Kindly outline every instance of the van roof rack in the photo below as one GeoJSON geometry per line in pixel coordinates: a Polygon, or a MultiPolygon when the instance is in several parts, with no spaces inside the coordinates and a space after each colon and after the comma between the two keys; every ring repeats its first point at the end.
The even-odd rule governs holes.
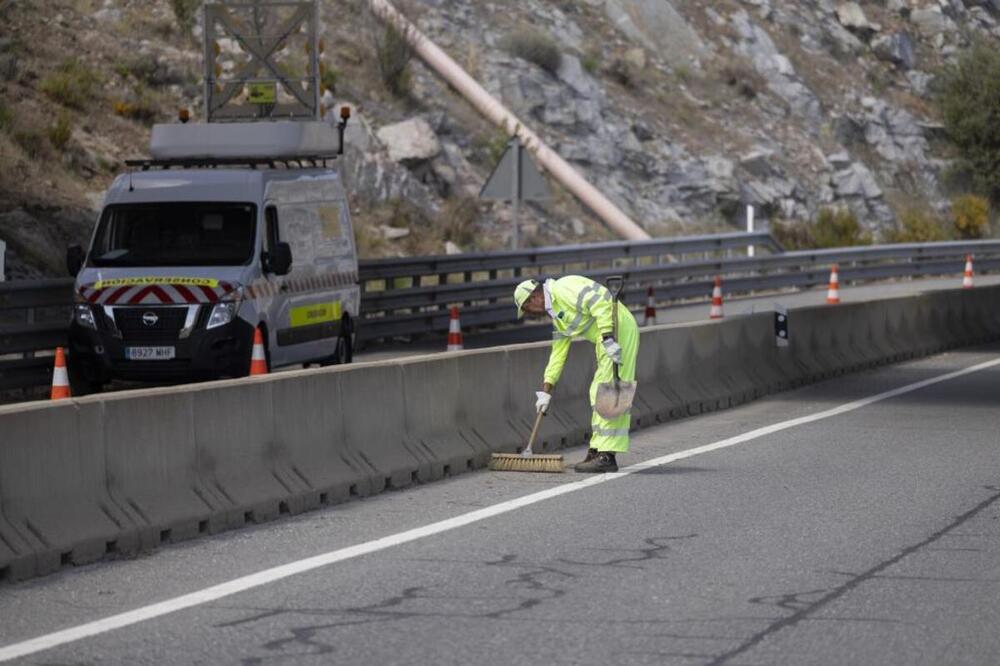
{"type": "Polygon", "coordinates": [[[239,122],[206,124],[155,124],[152,129],[148,159],[126,161],[126,165],[147,170],[151,168],[212,168],[226,166],[305,168],[326,167],[328,162],[343,154],[345,143],[345,132],[350,113],[349,106],[341,109],[341,119],[335,126],[323,121],[307,121],[239,122]]]}
{"type": "Polygon", "coordinates": [[[338,157],[335,153],[331,155],[318,155],[279,157],[243,157],[221,158],[181,158],[159,159],[132,159],[124,161],[126,166],[140,169],[144,171],[157,168],[165,169],[178,168],[213,168],[239,166],[252,168],[263,167],[274,169],[282,166],[287,169],[298,168],[324,168],[338,157]]]}

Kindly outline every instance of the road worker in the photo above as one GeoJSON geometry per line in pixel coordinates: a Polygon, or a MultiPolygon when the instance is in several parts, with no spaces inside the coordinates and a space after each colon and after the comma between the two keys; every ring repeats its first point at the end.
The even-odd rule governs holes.
{"type": "MultiPolygon", "coordinates": [[[[622,304],[618,303],[618,335],[613,334],[613,299],[609,289],[592,280],[581,276],[568,276],[558,279],[524,281],[516,287],[514,297],[519,316],[550,317],[554,326],[552,347],[549,361],[544,373],[541,391],[536,392],[536,410],[546,412],[551,402],[553,389],[561,377],[572,339],[582,337],[594,343],[597,360],[597,368],[590,387],[590,402],[593,409],[599,384],[613,382],[613,364],[618,364],[621,381],[634,381],[639,339],[638,327],[630,311],[622,304]]],[[[629,447],[630,416],[628,412],[612,420],[604,419],[595,410],[592,415],[592,437],[586,458],[574,468],[579,473],[617,472],[616,454],[627,452],[629,447]]]]}

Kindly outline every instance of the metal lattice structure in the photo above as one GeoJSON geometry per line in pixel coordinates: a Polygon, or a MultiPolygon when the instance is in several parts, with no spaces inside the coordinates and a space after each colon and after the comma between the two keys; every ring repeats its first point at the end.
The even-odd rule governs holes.
{"type": "Polygon", "coordinates": [[[267,120],[320,120],[319,9],[317,0],[209,0],[204,5],[205,110],[207,122],[267,120]]]}

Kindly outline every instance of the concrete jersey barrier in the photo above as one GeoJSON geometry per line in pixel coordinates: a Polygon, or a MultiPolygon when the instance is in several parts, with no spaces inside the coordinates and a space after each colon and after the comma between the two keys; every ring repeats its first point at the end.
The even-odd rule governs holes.
{"type": "MultiPolygon", "coordinates": [[[[288,514],[484,467],[493,451],[511,452],[524,445],[534,416],[534,398],[549,352],[546,342],[179,387],[144,390],[72,400],[0,407],[0,579],[21,579],[109,556],[131,553],[288,514]]],[[[709,322],[656,327],[642,330],[634,420],[637,428],[738,405],[768,394],[853,371],[998,338],[1000,315],[994,306],[1000,286],[792,310],[790,314],[791,345],[779,348],[775,343],[771,312],[709,322]]],[[[587,442],[590,420],[587,392],[594,363],[592,344],[575,343],[549,416],[543,421],[538,451],[550,451],[587,442]]]]}

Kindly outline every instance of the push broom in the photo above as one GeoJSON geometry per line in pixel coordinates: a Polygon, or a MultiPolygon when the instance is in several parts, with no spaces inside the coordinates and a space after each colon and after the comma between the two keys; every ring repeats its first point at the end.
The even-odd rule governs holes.
{"type": "Polygon", "coordinates": [[[560,473],[564,471],[563,455],[534,455],[532,449],[544,412],[538,411],[527,446],[520,454],[493,453],[489,465],[489,469],[497,471],[560,473]]]}

